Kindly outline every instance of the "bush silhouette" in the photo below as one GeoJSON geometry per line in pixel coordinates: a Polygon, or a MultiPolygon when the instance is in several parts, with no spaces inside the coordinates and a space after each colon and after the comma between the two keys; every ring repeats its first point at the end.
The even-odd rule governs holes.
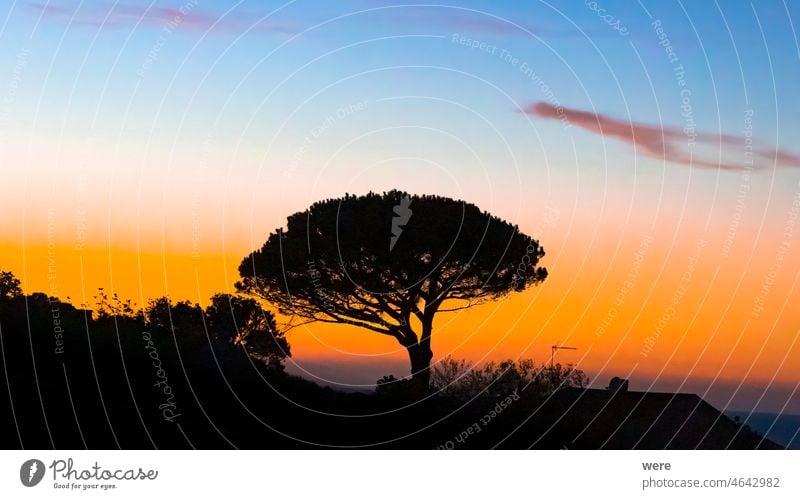
{"type": "Polygon", "coordinates": [[[551,366],[542,364],[537,366],[532,359],[508,360],[497,363],[489,362],[482,366],[473,366],[464,360],[454,359],[448,356],[436,363],[432,370],[432,385],[443,395],[463,401],[479,397],[504,397],[514,392],[526,391],[541,396],[546,396],[565,388],[585,388],[588,384],[589,380],[585,373],[571,365],[565,366],[557,364],[551,366]]]}

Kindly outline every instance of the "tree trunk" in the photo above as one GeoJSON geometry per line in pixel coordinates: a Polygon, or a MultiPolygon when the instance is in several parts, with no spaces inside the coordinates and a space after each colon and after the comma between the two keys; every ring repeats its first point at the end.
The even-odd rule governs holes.
{"type": "Polygon", "coordinates": [[[412,382],[416,389],[426,393],[429,388],[430,382],[430,362],[433,356],[432,352],[428,346],[424,343],[419,343],[415,343],[406,347],[409,354],[411,364],[412,382]]]}
{"type": "Polygon", "coordinates": [[[425,317],[422,321],[422,333],[419,339],[409,325],[398,332],[397,338],[400,342],[408,351],[411,367],[411,385],[414,391],[419,395],[423,395],[429,392],[431,374],[430,369],[430,365],[433,355],[430,345],[432,326],[432,322],[431,318],[425,317]]]}

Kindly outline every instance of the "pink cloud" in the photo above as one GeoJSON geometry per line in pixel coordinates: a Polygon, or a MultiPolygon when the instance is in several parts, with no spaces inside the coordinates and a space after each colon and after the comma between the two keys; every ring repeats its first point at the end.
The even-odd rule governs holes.
{"type": "MultiPolygon", "coordinates": [[[[567,27],[556,29],[534,24],[525,19],[496,17],[489,12],[453,7],[446,5],[398,5],[392,3],[383,13],[391,16],[392,21],[400,21],[406,24],[462,31],[474,34],[481,34],[489,36],[524,36],[529,32],[539,36],[579,38],[585,36],[577,30],[567,27]]],[[[603,36],[607,34],[606,29],[591,36],[603,36]]],[[[374,7],[374,0],[364,4],[374,7]]]]}
{"type": "Polygon", "coordinates": [[[74,9],[43,3],[28,3],[30,7],[39,11],[42,18],[49,21],[66,23],[71,21],[73,25],[103,28],[131,28],[135,26],[165,29],[176,31],[217,32],[235,34],[242,33],[255,25],[254,32],[290,33],[296,31],[294,27],[284,21],[267,19],[257,22],[255,16],[243,13],[232,13],[222,17],[200,10],[195,2],[186,1],[180,8],[162,7],[147,8],[133,5],[119,4],[112,6],[110,10],[97,7],[74,9]]]}
{"type": "MultiPolygon", "coordinates": [[[[714,160],[702,155],[694,155],[689,152],[696,145],[714,146],[727,145],[739,145],[744,147],[744,137],[736,137],[732,135],[688,132],[680,128],[663,125],[648,124],[624,120],[597,113],[552,105],[545,102],[537,102],[524,107],[524,113],[547,119],[557,119],[596,134],[618,140],[634,146],[648,156],[676,163],[700,168],[738,171],[747,169],[744,161],[737,163],[728,162],[721,159],[714,160]]],[[[754,169],[765,169],[772,165],[788,167],[800,167],[800,156],[780,149],[764,147],[754,143],[752,151],[754,169]]]]}

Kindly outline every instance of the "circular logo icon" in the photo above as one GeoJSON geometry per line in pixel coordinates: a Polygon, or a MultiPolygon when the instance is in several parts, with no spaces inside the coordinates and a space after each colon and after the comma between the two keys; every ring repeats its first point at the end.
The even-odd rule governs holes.
{"type": "Polygon", "coordinates": [[[44,476],[45,471],[45,467],[43,462],[37,459],[30,459],[23,463],[20,469],[20,479],[23,485],[27,487],[33,487],[40,483],[40,482],[44,476]]]}

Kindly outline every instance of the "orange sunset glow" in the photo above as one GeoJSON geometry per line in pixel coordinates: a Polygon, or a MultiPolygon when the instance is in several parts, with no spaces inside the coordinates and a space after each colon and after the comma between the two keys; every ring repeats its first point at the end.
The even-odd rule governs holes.
{"type": "MultiPolygon", "coordinates": [[[[633,218],[623,234],[609,232],[620,212],[602,197],[594,223],[586,223],[586,210],[548,205],[528,212],[520,222],[521,230],[536,234],[548,252],[543,262],[551,274],[542,286],[491,304],[439,316],[436,321],[433,340],[435,359],[449,355],[478,363],[522,356],[548,360],[552,343],[576,346],[578,351],[558,354],[600,380],[622,373],[654,386],[725,387],[725,397],[747,376],[739,398],[752,396],[747,387],[755,383],[767,385],[783,396],[793,393],[799,347],[796,340],[800,322],[790,305],[798,296],[797,281],[800,257],[790,250],[799,203],[786,204],[783,223],[758,228],[756,220],[743,220],[733,233],[724,223],[731,213],[705,214],[713,226],[704,232],[705,219],[693,216],[678,224],[674,205],[656,208],[660,219],[650,226],[633,218]]],[[[94,215],[84,224],[92,230],[84,235],[68,210],[50,211],[50,234],[39,225],[0,247],[4,267],[21,276],[26,291],[41,291],[92,308],[98,287],[141,304],[160,296],[206,304],[213,292],[233,292],[240,261],[249,251],[246,231],[224,237],[224,244],[214,238],[231,230],[204,220],[193,225],[182,220],[179,211],[160,236],[154,228],[140,238],[131,227],[144,225],[158,214],[144,214],[126,224],[121,213],[112,232],[107,232],[108,221],[94,215]],[[104,232],[116,243],[102,244],[104,232]]],[[[288,334],[295,352],[289,368],[325,383],[369,385],[373,374],[388,370],[404,375],[406,352],[393,340],[347,325],[309,325],[294,329],[288,334]]],[[[634,189],[626,194],[636,203],[639,195],[634,189]]]]}

